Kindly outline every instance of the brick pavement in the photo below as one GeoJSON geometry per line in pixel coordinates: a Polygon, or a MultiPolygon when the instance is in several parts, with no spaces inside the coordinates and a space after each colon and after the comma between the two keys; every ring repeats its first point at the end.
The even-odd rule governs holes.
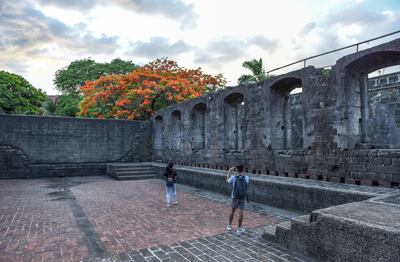
{"type": "Polygon", "coordinates": [[[262,228],[251,228],[239,236],[233,232],[200,238],[173,244],[144,249],[128,253],[123,253],[117,258],[107,260],[107,262],[117,261],[135,261],[140,262],[163,261],[183,261],[187,262],[198,261],[206,261],[213,262],[224,261],[228,262],[237,261],[246,261],[250,262],[263,261],[303,261],[285,252],[285,251],[260,238],[262,232],[262,228]]]}
{"type": "Polygon", "coordinates": [[[89,252],[84,242],[83,235],[77,226],[68,202],[64,201],[52,201],[57,195],[55,189],[48,187],[48,182],[41,180],[0,180],[0,261],[76,261],[89,258],[89,252]]]}
{"type": "Polygon", "coordinates": [[[247,233],[239,237],[233,233],[225,234],[225,227],[229,211],[229,197],[178,185],[178,197],[179,205],[170,209],[166,209],[163,183],[158,180],[128,181],[120,182],[104,177],[77,177],[40,180],[0,180],[0,261],[86,261],[107,258],[121,260],[148,261],[212,261],[211,256],[220,261],[242,261],[241,256],[249,256],[249,261],[267,261],[267,257],[273,261],[285,261],[293,258],[260,239],[260,227],[280,222],[296,215],[292,212],[255,204],[251,204],[245,214],[244,226],[248,228],[247,233]],[[250,240],[249,244],[244,243],[245,238],[250,240]]]}

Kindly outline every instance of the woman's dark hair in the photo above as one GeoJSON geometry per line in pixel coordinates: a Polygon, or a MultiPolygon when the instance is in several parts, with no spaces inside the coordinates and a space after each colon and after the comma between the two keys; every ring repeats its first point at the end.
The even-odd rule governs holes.
{"type": "Polygon", "coordinates": [[[239,173],[242,172],[243,172],[243,165],[237,165],[236,168],[239,173]]]}
{"type": "Polygon", "coordinates": [[[165,174],[168,175],[172,175],[174,164],[175,163],[168,163],[167,167],[165,169],[165,174]]]}
{"type": "Polygon", "coordinates": [[[173,169],[173,166],[174,164],[170,162],[170,164],[169,162],[166,168],[166,172],[169,173],[167,174],[172,173],[173,169]]]}

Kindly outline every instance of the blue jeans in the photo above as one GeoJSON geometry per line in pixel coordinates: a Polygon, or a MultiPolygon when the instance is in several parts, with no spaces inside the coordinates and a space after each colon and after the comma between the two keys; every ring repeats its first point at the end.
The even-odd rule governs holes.
{"type": "Polygon", "coordinates": [[[171,193],[173,195],[174,203],[178,202],[177,201],[176,190],[176,183],[174,183],[172,187],[169,187],[165,186],[166,190],[166,198],[167,206],[171,205],[170,204],[171,193]]]}

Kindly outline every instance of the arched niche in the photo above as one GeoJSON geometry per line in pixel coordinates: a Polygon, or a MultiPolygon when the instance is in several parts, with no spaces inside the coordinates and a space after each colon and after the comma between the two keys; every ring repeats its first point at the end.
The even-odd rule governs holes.
{"type": "Polygon", "coordinates": [[[397,65],[400,65],[400,51],[388,50],[390,51],[379,51],[367,53],[349,62],[344,69],[344,86],[346,106],[346,129],[349,147],[373,148],[400,148],[400,121],[397,121],[398,117],[395,111],[396,106],[400,107],[400,103],[396,104],[390,105],[378,96],[384,94],[384,90],[380,93],[374,91],[374,95],[370,95],[368,84],[368,78],[369,74],[377,70],[397,65]]]}
{"type": "Polygon", "coordinates": [[[164,140],[163,136],[164,132],[164,125],[162,116],[159,115],[155,117],[154,125],[153,140],[153,148],[156,150],[162,150],[164,145],[164,140]]]}
{"type": "Polygon", "coordinates": [[[233,93],[224,98],[224,148],[227,150],[241,150],[244,148],[243,137],[245,113],[244,110],[244,98],[243,94],[239,93],[233,93]]]}
{"type": "Polygon", "coordinates": [[[170,133],[171,149],[179,151],[181,150],[181,140],[182,126],[181,115],[181,111],[177,110],[176,110],[171,113],[171,131],[170,133]]]}
{"type": "Polygon", "coordinates": [[[299,149],[303,147],[304,126],[303,109],[300,105],[299,109],[292,106],[294,105],[290,99],[291,93],[294,90],[298,90],[302,89],[302,79],[295,77],[286,77],[276,81],[270,86],[271,92],[270,107],[271,123],[271,144],[273,149],[299,149]]]}
{"type": "Polygon", "coordinates": [[[193,107],[192,114],[191,137],[192,145],[192,149],[197,150],[206,148],[205,147],[205,126],[206,124],[205,119],[205,115],[207,107],[205,103],[198,103],[193,107]]]}

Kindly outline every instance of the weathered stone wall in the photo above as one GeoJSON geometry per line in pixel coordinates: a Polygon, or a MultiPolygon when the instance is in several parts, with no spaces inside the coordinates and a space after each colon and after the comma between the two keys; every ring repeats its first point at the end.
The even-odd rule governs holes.
{"type": "Polygon", "coordinates": [[[368,89],[370,97],[371,97],[375,96],[378,92],[386,91],[390,91],[396,89],[400,89],[400,72],[396,72],[383,75],[368,78],[368,89]]]}
{"type": "Polygon", "coordinates": [[[151,126],[148,122],[140,122],[116,120],[103,120],[55,117],[22,116],[14,115],[0,115],[0,177],[38,177],[60,175],[93,175],[105,174],[105,162],[131,162],[146,161],[151,159],[151,126]]]}
{"type": "Polygon", "coordinates": [[[223,169],[242,162],[249,172],[323,180],[337,182],[380,186],[397,187],[400,182],[400,127],[396,120],[396,114],[400,112],[397,98],[369,100],[368,95],[368,74],[378,69],[400,63],[400,39],[397,40],[341,58],[331,70],[318,69],[310,67],[273,77],[255,85],[242,85],[230,88],[164,109],[157,114],[152,122],[157,133],[154,137],[157,141],[157,147],[153,149],[153,160],[170,161],[187,165],[195,165],[223,169]],[[194,109],[204,103],[204,125],[194,124],[194,109]],[[302,87],[301,99],[290,98],[290,91],[298,87],[302,87]],[[194,145],[202,139],[198,134],[205,134],[204,149],[194,145]],[[174,116],[179,115],[179,122],[174,116]]]}
{"type": "Polygon", "coordinates": [[[400,148],[400,85],[399,89],[383,90],[370,97],[369,110],[369,116],[368,131],[370,135],[371,143],[376,148],[400,148]]]}

